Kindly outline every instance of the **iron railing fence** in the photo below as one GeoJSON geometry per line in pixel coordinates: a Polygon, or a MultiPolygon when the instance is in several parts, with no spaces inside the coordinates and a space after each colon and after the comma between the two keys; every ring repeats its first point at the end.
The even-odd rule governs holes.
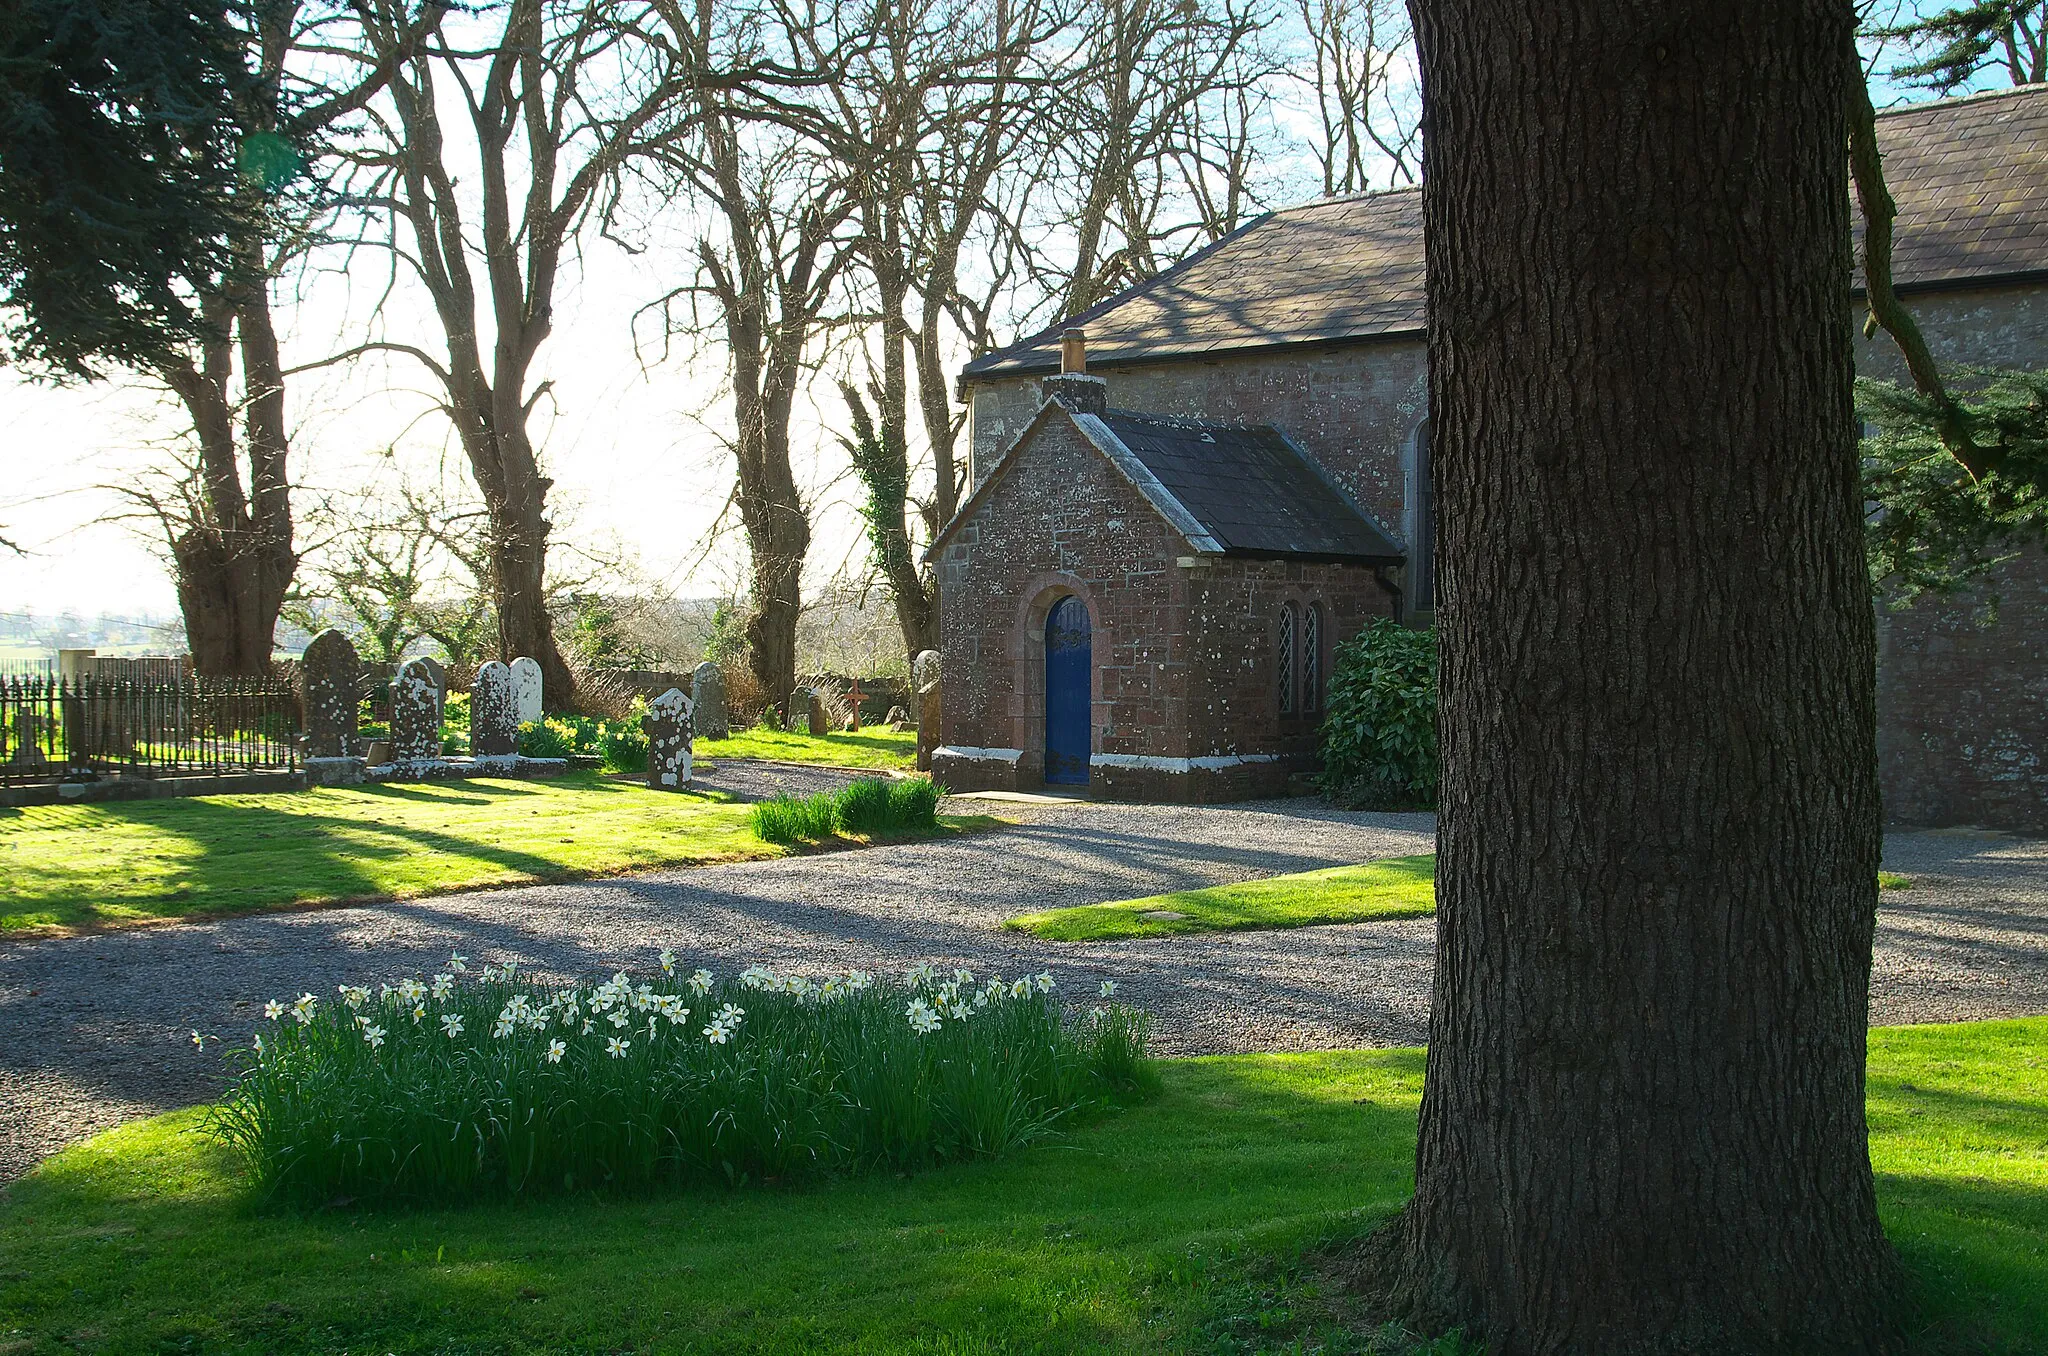
{"type": "Polygon", "coordinates": [[[291,684],[269,679],[206,679],[193,677],[0,675],[0,785],[49,782],[90,775],[152,778],[297,769],[300,702],[291,684]]]}

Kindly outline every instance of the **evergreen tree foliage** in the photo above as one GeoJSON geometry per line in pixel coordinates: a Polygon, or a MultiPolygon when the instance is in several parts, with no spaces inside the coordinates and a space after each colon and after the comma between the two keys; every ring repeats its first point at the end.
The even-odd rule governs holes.
{"type": "Polygon", "coordinates": [[[1979,581],[1992,566],[2027,546],[2048,544],[2048,372],[1960,368],[1948,380],[1948,397],[1964,424],[1963,435],[1992,469],[1975,478],[1949,450],[1939,433],[1944,412],[1940,400],[1895,383],[1865,379],[1858,382],[1858,409],[1871,432],[1862,444],[1867,553],[1873,584],[1888,598],[1901,603],[1923,592],[1952,593],[1979,581]]]}
{"type": "Polygon", "coordinates": [[[2004,74],[2014,85],[2042,81],[2048,74],[2048,0],[1979,0],[1952,5],[1903,24],[1877,29],[1875,36],[1903,40],[1916,58],[1891,69],[1891,78],[1947,96],[1965,88],[1976,76],[1987,71],[2004,74]]]}
{"type": "Polygon", "coordinates": [[[59,377],[89,378],[104,364],[143,366],[199,334],[202,325],[188,287],[194,280],[217,279],[231,267],[228,239],[238,211],[235,192],[243,147],[234,112],[246,82],[236,26],[224,4],[178,0],[12,0],[0,9],[0,308],[0,359],[59,377]]]}

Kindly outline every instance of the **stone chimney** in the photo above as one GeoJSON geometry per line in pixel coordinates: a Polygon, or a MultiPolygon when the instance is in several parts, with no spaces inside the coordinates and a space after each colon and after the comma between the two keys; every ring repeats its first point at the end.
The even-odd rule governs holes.
{"type": "Polygon", "coordinates": [[[1061,347],[1061,370],[1059,375],[1043,379],[1040,387],[1046,401],[1056,400],[1075,413],[1102,416],[1106,411],[1106,383],[1103,378],[1087,375],[1086,368],[1085,333],[1081,328],[1070,328],[1063,333],[1061,347]]]}

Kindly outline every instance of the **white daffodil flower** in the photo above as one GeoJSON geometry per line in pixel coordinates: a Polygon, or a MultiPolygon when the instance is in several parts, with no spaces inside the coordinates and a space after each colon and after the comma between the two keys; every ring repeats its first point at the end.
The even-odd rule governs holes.
{"type": "Polygon", "coordinates": [[[461,1035],[464,1029],[464,1023],[462,1017],[456,1014],[446,1014],[441,1017],[440,1022],[446,1036],[451,1040],[461,1035]]]}
{"type": "Polygon", "coordinates": [[[560,1063],[566,1050],[566,1044],[558,1038],[550,1041],[546,1051],[545,1057],[548,1063],[560,1063]]]}
{"type": "Polygon", "coordinates": [[[614,1058],[623,1058],[630,1048],[631,1041],[615,1037],[609,1039],[606,1046],[607,1054],[614,1058]]]}
{"type": "Polygon", "coordinates": [[[268,1000],[265,1005],[263,1011],[266,1018],[274,1022],[280,1020],[285,1011],[284,1005],[276,1000],[268,1000]]]}

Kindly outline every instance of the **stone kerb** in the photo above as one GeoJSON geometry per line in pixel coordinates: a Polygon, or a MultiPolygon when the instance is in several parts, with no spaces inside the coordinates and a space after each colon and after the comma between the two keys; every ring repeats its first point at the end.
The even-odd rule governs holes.
{"type": "Polygon", "coordinates": [[[477,669],[472,685],[470,714],[472,754],[477,758],[510,758],[517,754],[518,717],[514,676],[511,669],[501,661],[491,660],[477,669]]]}
{"type": "Polygon", "coordinates": [[[403,767],[438,762],[441,757],[441,716],[444,694],[438,680],[442,676],[440,666],[430,659],[416,658],[402,665],[392,685],[391,706],[391,756],[393,764],[403,767]]]}
{"type": "Polygon", "coordinates": [[[511,660],[510,669],[513,690],[516,724],[536,723],[542,720],[544,711],[544,690],[543,673],[538,661],[525,655],[511,660]]]}
{"type": "Polygon", "coordinates": [[[723,675],[718,665],[708,660],[699,664],[693,672],[691,683],[692,720],[695,731],[708,739],[724,739],[730,735],[730,721],[725,697],[723,675]]]}
{"type": "Polygon", "coordinates": [[[678,688],[670,688],[653,700],[641,722],[649,740],[647,783],[652,789],[679,790],[689,787],[692,775],[693,743],[693,702],[678,688]]]}
{"type": "Polygon", "coordinates": [[[918,770],[927,771],[931,769],[933,755],[941,741],[942,666],[940,652],[928,649],[920,652],[913,658],[911,683],[918,716],[918,732],[916,766],[918,770]]]}

